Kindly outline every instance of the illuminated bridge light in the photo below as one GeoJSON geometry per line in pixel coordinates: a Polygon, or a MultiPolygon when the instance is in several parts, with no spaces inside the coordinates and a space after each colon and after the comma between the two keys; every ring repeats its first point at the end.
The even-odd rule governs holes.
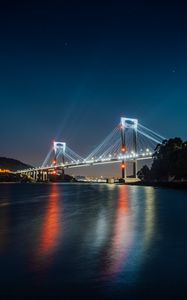
{"type": "Polygon", "coordinates": [[[8,169],[0,169],[0,173],[10,173],[12,172],[8,169]]]}

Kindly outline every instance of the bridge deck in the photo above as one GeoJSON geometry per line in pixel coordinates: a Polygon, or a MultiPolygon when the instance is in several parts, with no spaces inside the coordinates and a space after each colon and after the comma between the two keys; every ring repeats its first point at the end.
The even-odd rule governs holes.
{"type": "MultiPolygon", "coordinates": [[[[121,162],[123,158],[112,158],[114,159],[97,160],[93,160],[82,162],[69,163],[46,166],[47,167],[39,167],[28,169],[22,170],[18,170],[16,173],[18,174],[36,171],[45,171],[55,169],[53,168],[60,169],[69,169],[74,168],[85,167],[110,164],[116,163],[120,163],[121,162]]],[[[135,160],[139,161],[142,160],[147,160],[152,159],[152,156],[149,155],[145,156],[142,155],[137,157],[133,156],[125,159],[126,162],[130,162],[135,160]]]]}

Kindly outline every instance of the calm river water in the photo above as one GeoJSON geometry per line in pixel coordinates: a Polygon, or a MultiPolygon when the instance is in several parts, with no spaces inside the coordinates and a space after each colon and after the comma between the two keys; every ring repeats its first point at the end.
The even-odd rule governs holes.
{"type": "Polygon", "coordinates": [[[187,191],[146,187],[100,184],[0,184],[0,299],[121,299],[152,299],[173,298],[177,299],[187,298],[187,191]]]}

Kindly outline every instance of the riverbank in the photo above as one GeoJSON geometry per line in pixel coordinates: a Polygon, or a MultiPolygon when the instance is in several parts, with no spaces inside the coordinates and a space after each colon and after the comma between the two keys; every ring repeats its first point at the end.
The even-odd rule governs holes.
{"type": "Polygon", "coordinates": [[[139,182],[135,182],[125,183],[125,185],[129,185],[144,186],[161,187],[176,189],[187,189],[187,182],[163,182],[147,181],[137,181],[139,182]]]}

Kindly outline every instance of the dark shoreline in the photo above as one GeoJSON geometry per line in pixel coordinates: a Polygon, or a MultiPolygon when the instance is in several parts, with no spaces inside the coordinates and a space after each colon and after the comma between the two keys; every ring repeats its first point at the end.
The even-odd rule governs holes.
{"type": "Polygon", "coordinates": [[[167,188],[178,189],[187,189],[187,182],[153,182],[139,181],[141,182],[137,182],[125,183],[125,185],[129,185],[144,186],[161,187],[167,188]]]}

